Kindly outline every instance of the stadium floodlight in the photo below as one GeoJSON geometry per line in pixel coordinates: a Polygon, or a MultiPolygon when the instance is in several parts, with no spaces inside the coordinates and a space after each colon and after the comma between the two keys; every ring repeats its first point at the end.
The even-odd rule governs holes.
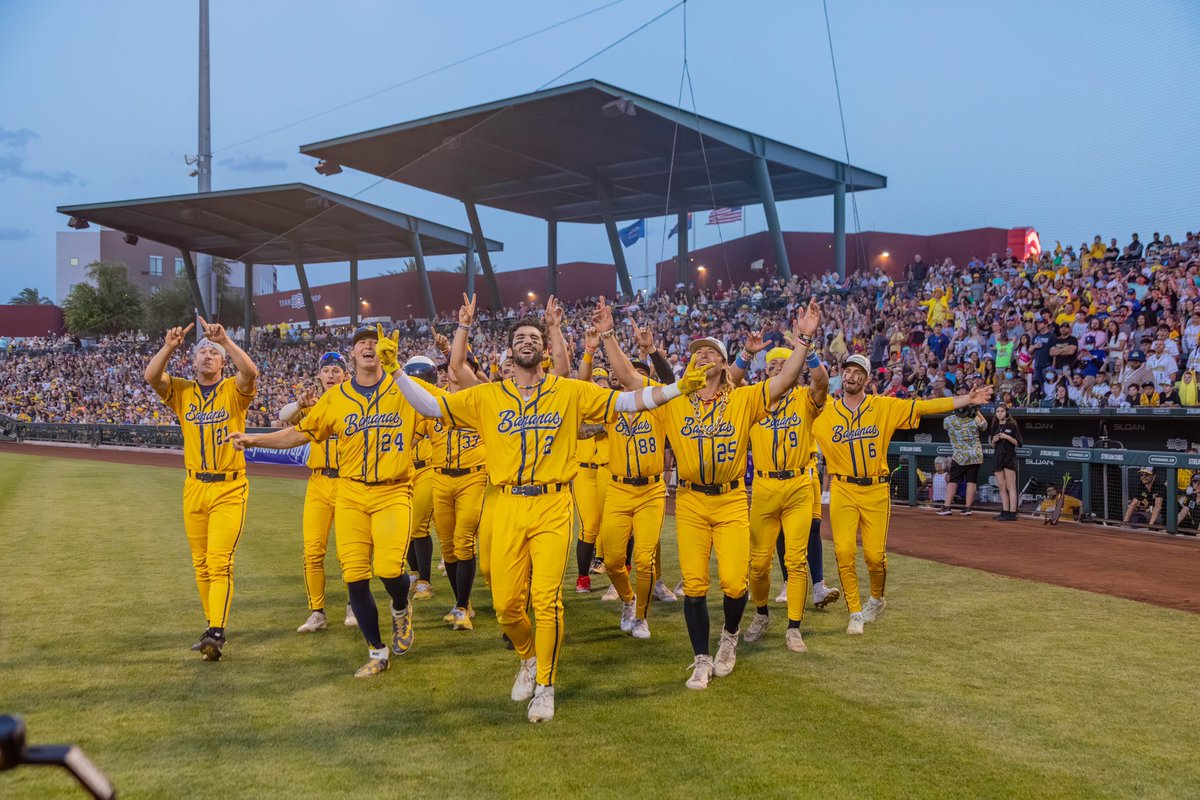
{"type": "Polygon", "coordinates": [[[613,118],[623,116],[636,116],[636,106],[633,99],[623,97],[604,104],[602,107],[602,111],[605,116],[613,118]]]}
{"type": "Polygon", "coordinates": [[[71,216],[68,222],[68,227],[78,230],[86,229],[90,226],[87,220],[81,217],[71,216]]]}
{"type": "Polygon", "coordinates": [[[342,172],[342,168],[340,164],[334,161],[321,160],[314,169],[319,175],[328,176],[338,174],[342,172]]]}
{"type": "Polygon", "coordinates": [[[130,233],[126,233],[123,237],[123,241],[128,245],[132,246],[136,246],[139,241],[139,237],[136,235],[130,233]]]}

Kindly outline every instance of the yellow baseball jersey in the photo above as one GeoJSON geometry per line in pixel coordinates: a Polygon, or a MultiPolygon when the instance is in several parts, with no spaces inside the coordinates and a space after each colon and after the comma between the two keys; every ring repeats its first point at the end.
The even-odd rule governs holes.
{"type": "Polygon", "coordinates": [[[432,451],[429,457],[434,467],[445,469],[466,469],[484,465],[486,452],[478,432],[469,428],[453,428],[441,419],[425,419],[424,426],[432,451]]]}
{"type": "Polygon", "coordinates": [[[423,469],[433,467],[432,460],[434,456],[435,447],[431,439],[431,425],[429,419],[422,417],[418,417],[417,425],[413,441],[412,454],[414,469],[423,469]],[[417,468],[415,464],[421,464],[424,466],[417,468]]]}
{"type": "Polygon", "coordinates": [[[608,465],[612,475],[619,477],[648,477],[661,475],[664,470],[664,456],[665,444],[662,424],[652,411],[621,413],[614,422],[607,425],[609,458],[608,465]]]}
{"type": "Polygon", "coordinates": [[[337,437],[331,437],[320,443],[310,443],[306,464],[311,469],[338,469],[337,448],[337,437]]]}
{"type": "Polygon", "coordinates": [[[587,464],[592,463],[600,465],[605,465],[609,463],[609,449],[607,431],[598,432],[595,436],[579,439],[576,452],[579,463],[587,464]]]}
{"type": "Polygon", "coordinates": [[[196,381],[170,376],[170,385],[165,394],[160,394],[162,401],[178,416],[184,440],[185,466],[187,470],[197,472],[229,472],[246,470],[244,452],[236,449],[229,440],[231,432],[245,432],[246,413],[254,394],[243,394],[232,377],[223,378],[206,393],[196,381]]]}
{"type": "Polygon", "coordinates": [[[814,421],[822,412],[823,406],[816,406],[807,387],[794,387],[785,393],[757,424],[752,427],[750,433],[750,444],[753,452],[755,469],[764,472],[791,470],[799,472],[805,469],[816,454],[811,433],[814,421]]]}
{"type": "MultiPolygon", "coordinates": [[[[411,481],[414,458],[414,439],[419,415],[406,401],[390,375],[385,375],[378,385],[364,390],[351,381],[344,382],[338,387],[326,392],[295,428],[318,444],[337,436],[337,457],[340,477],[368,482],[411,481]]],[[[431,386],[430,391],[436,394],[441,391],[431,386]]]]}
{"type": "Polygon", "coordinates": [[[813,433],[825,458],[827,472],[837,475],[860,477],[879,477],[888,475],[887,452],[892,436],[896,430],[917,428],[923,414],[947,413],[953,410],[953,397],[927,400],[909,400],[868,394],[856,410],[848,409],[842,399],[833,400],[813,425],[813,433]]]}
{"type": "Polygon", "coordinates": [[[570,482],[578,472],[578,428],[582,422],[605,424],[615,419],[616,392],[579,380],[547,375],[530,398],[523,398],[513,380],[478,385],[451,394],[443,393],[439,398],[446,420],[453,427],[473,428],[481,437],[487,454],[488,474],[492,483],[501,486],[562,483],[570,482]]]}
{"type": "Polygon", "coordinates": [[[703,484],[722,484],[745,478],[746,458],[751,428],[766,415],[769,402],[769,384],[765,381],[754,385],[735,388],[712,401],[704,402],[696,395],[674,399],[652,412],[662,424],[676,458],[679,478],[703,484]]]}

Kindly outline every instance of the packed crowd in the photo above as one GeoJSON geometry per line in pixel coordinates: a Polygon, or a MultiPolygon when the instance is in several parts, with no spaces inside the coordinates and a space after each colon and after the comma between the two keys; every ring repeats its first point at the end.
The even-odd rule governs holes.
{"type": "MultiPolygon", "coordinates": [[[[956,265],[949,259],[931,265],[916,255],[899,276],[861,270],[840,281],[833,272],[731,285],[716,279],[715,286],[683,288],[616,299],[618,315],[652,327],[677,371],[683,370],[688,341],[705,335],[718,337],[755,369],[763,366],[761,346],[785,343],[787,324],[799,304],[816,294],[823,304],[822,356],[830,369],[832,394],[841,390],[840,364],[853,352],[868,355],[875,371],[874,392],[899,397],[951,396],[956,388],[982,381],[996,385],[999,399],[1012,406],[1091,407],[1197,405],[1200,355],[1200,234],[1189,233],[1179,244],[1157,234],[1145,245],[1135,233],[1123,248],[1114,240],[1061,248],[1022,261],[1008,252],[956,265]]],[[[69,337],[0,342],[0,413],[26,421],[168,425],[170,416],[141,379],[146,360],[158,345],[141,333],[87,343],[69,337]]],[[[259,428],[279,425],[277,412],[311,376],[322,352],[347,349],[352,331],[348,325],[312,331],[286,324],[252,330],[250,351],[263,374],[248,423],[259,428]]],[[[481,311],[472,342],[473,353],[484,369],[496,368],[504,358],[504,333],[511,320],[541,311],[524,303],[495,312],[481,311]]],[[[454,321],[448,313],[431,321],[410,319],[399,322],[405,354],[440,357],[435,332],[452,333],[454,321]]],[[[581,353],[594,300],[566,308],[568,346],[581,353]]],[[[630,325],[619,325],[622,338],[633,350],[630,325]]],[[[189,367],[181,355],[171,369],[187,375],[189,367]]]]}

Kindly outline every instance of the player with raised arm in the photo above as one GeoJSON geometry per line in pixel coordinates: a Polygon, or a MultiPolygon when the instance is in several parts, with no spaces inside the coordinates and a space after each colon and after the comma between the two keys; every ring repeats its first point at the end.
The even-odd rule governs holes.
{"type": "MultiPolygon", "coordinates": [[[[545,374],[541,365],[549,338],[545,326],[560,327],[563,313],[552,296],[546,304],[545,325],[535,319],[517,320],[508,334],[514,362],[514,378],[500,383],[481,384],[435,398],[423,385],[402,375],[397,382],[411,404],[423,414],[478,431],[486,448],[489,476],[499,490],[492,534],[492,594],[498,622],[510,639],[521,661],[511,692],[513,701],[529,701],[528,719],[535,723],[554,717],[554,682],[564,635],[562,585],[571,545],[573,506],[570,484],[577,473],[577,431],[582,422],[611,422],[621,413],[653,408],[696,389],[703,383],[703,371],[693,368],[676,385],[619,393],[587,382],[545,374]],[[536,617],[536,630],[526,610],[530,600],[536,617]]],[[[453,347],[452,364],[461,364],[475,310],[475,299],[464,297],[453,347]]]]}
{"type": "Polygon", "coordinates": [[[166,371],[170,360],[194,325],[172,328],[166,333],[163,347],[154,355],[144,371],[144,378],[179,419],[184,441],[184,461],[187,475],[183,490],[184,525],[203,611],[208,626],[193,649],[200,651],[205,661],[219,661],[226,643],[226,629],[233,592],[233,559],[244,528],[248,491],[244,455],[231,441],[246,429],[246,412],[255,394],[258,369],[248,355],[228,337],[223,326],[200,319],[204,334],[191,351],[195,380],[172,376],[166,371]],[[238,372],[233,378],[222,377],[227,355],[238,372]]]}

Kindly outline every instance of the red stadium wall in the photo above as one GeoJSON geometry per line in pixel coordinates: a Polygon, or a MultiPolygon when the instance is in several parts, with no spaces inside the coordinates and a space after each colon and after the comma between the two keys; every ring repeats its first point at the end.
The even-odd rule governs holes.
{"type": "Polygon", "coordinates": [[[49,335],[60,335],[65,331],[63,310],[59,306],[47,305],[32,306],[16,305],[0,305],[0,336],[13,337],[37,337],[49,335]]]}

